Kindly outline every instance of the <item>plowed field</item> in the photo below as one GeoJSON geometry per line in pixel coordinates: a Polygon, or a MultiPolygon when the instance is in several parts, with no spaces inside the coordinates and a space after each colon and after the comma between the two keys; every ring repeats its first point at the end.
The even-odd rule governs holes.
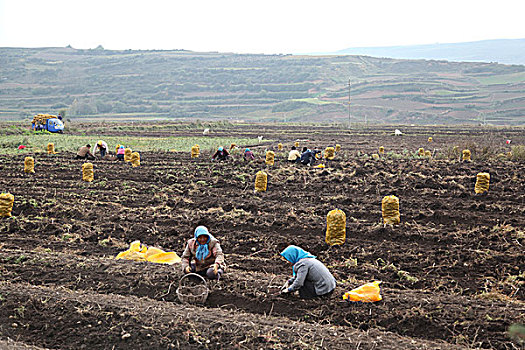
{"type": "MultiPolygon", "coordinates": [[[[19,349],[180,349],[195,348],[301,349],[312,348],[341,349],[440,349],[463,348],[518,349],[521,345],[506,334],[511,323],[525,323],[525,177],[525,161],[493,158],[488,155],[511,150],[504,140],[511,137],[514,144],[525,144],[525,129],[434,129],[414,128],[401,137],[391,136],[391,127],[347,131],[320,127],[299,131],[287,126],[233,127],[221,134],[244,136],[264,135],[269,140],[250,146],[259,160],[245,164],[234,151],[234,162],[210,163],[210,154],[204,152],[194,161],[188,152],[141,152],[141,166],[133,169],[129,163],[99,160],[94,161],[95,181],[88,183],[82,181],[80,160],[72,160],[74,153],[35,154],[35,174],[23,173],[24,155],[0,156],[0,189],[16,196],[12,218],[0,218],[0,347],[19,349]],[[179,267],[113,259],[134,240],[182,254],[185,243],[199,224],[206,225],[225,250],[227,270],[221,281],[209,282],[210,293],[205,305],[182,305],[175,293],[181,273],[179,267]],[[282,284],[292,271],[279,257],[279,252],[291,243],[303,247],[327,265],[339,282],[331,299],[302,301],[295,296],[274,295],[271,288],[282,284]],[[285,162],[287,151],[297,138],[302,146],[323,148],[338,142],[343,149],[323,170],[285,162]],[[346,212],[347,219],[346,244],[330,248],[325,242],[326,214],[336,207],[346,212]],[[374,280],[381,280],[382,301],[372,304],[350,304],[340,298],[344,292],[374,280]],[[401,225],[384,227],[381,217],[381,198],[393,194],[400,198],[401,225]],[[489,194],[475,196],[474,187],[477,172],[491,173],[489,194]],[[255,173],[265,168],[269,175],[267,192],[253,194],[255,173]],[[473,162],[462,162],[454,158],[454,147],[472,149],[473,162]],[[275,166],[267,167],[262,160],[265,148],[273,148],[277,153],[275,166]],[[420,146],[433,152],[434,160],[420,159],[412,155],[420,146]],[[377,162],[370,158],[382,145],[387,153],[377,162]],[[277,142],[283,142],[286,151],[277,151],[277,142]]],[[[188,135],[174,130],[165,135],[188,135]]],[[[142,137],[164,136],[163,132],[142,137]]]]}

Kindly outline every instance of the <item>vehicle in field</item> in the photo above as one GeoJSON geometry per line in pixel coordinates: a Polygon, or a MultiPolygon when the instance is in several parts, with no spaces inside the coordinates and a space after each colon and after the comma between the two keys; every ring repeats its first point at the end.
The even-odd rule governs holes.
{"type": "Polygon", "coordinates": [[[60,116],[58,116],[47,114],[39,114],[33,117],[32,124],[32,130],[39,131],[43,130],[54,133],[63,133],[64,128],[64,124],[60,116]]]}

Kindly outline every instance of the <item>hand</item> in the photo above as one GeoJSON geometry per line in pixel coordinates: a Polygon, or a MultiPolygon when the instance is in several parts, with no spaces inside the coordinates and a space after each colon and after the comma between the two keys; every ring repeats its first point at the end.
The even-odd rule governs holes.
{"type": "Polygon", "coordinates": [[[285,294],[290,293],[290,291],[287,286],[285,289],[284,287],[281,291],[281,294],[285,294]]]}
{"type": "Polygon", "coordinates": [[[190,273],[191,271],[190,265],[189,267],[188,265],[185,269],[185,273],[190,273]]]}
{"type": "Polygon", "coordinates": [[[281,288],[281,292],[283,292],[283,291],[288,289],[289,285],[289,284],[288,280],[281,288]]]}

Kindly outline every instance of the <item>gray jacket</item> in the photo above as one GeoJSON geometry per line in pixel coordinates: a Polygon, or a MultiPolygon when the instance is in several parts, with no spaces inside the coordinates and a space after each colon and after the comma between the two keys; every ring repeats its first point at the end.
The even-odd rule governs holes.
{"type": "Polygon", "coordinates": [[[288,289],[291,292],[298,290],[303,286],[306,280],[313,283],[317,295],[323,295],[334,290],[336,285],[336,280],[323,263],[314,258],[303,258],[294,265],[294,269],[297,274],[288,281],[290,286],[288,289]]]}

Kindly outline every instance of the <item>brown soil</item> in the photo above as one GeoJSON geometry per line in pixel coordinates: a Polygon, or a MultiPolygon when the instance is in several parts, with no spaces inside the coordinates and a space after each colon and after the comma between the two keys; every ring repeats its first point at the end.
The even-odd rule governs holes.
{"type": "MultiPolygon", "coordinates": [[[[525,165],[522,161],[495,161],[489,155],[507,150],[503,140],[511,137],[515,144],[525,144],[524,129],[496,129],[464,130],[460,128],[427,129],[414,127],[403,137],[390,136],[391,127],[347,131],[320,127],[302,131],[268,124],[257,129],[233,128],[218,134],[240,135],[262,135],[273,140],[250,146],[261,159],[265,148],[283,142],[287,150],[295,139],[302,139],[301,145],[324,147],[339,142],[343,151],[322,170],[285,163],[285,152],[277,152],[276,165],[268,169],[269,183],[266,193],[253,194],[255,172],[266,167],[263,162],[245,163],[238,159],[225,163],[210,163],[207,153],[193,161],[188,153],[141,153],[141,167],[114,161],[95,161],[95,182],[81,182],[81,161],[72,160],[72,154],[35,154],[35,175],[23,174],[23,155],[0,157],[0,188],[15,195],[13,217],[0,219],[0,344],[68,349],[173,348],[245,348],[302,349],[306,348],[413,349],[485,348],[496,349],[517,349],[520,345],[508,337],[507,330],[512,323],[525,323],[524,289],[525,165]],[[223,279],[209,283],[210,293],[205,305],[182,305],[175,294],[181,274],[178,267],[112,259],[134,240],[181,254],[185,243],[198,224],[206,224],[225,250],[228,267],[223,279]],[[304,301],[274,293],[290,274],[290,267],[279,259],[278,253],[289,244],[296,244],[313,253],[330,268],[339,284],[330,299],[304,301]],[[330,247],[325,244],[326,214],[337,207],[347,214],[347,240],[343,246],[330,247]],[[382,301],[374,304],[350,304],[342,300],[342,293],[372,280],[381,280],[382,301]],[[381,198],[392,193],[400,197],[401,225],[385,228],[381,222],[381,198]],[[476,173],[483,171],[491,173],[489,194],[481,196],[473,194],[476,173]],[[454,158],[453,145],[473,150],[473,162],[463,163],[454,158]],[[436,157],[447,154],[447,159],[429,161],[411,156],[420,147],[433,150],[436,157]],[[368,157],[380,146],[393,153],[376,162],[368,157]],[[427,144],[428,135],[434,138],[434,143],[427,144]]],[[[171,131],[171,135],[193,134],[171,131]]]]}

